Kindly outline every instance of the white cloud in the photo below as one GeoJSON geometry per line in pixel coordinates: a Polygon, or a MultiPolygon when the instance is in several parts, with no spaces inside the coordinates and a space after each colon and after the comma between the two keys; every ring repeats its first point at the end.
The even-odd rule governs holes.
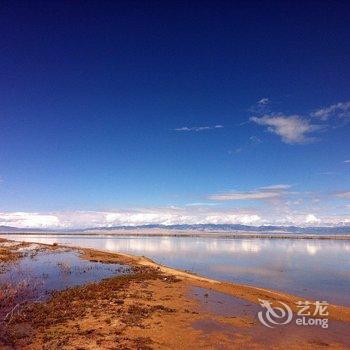
{"type": "Polygon", "coordinates": [[[273,185],[264,187],[260,187],[259,189],[253,191],[249,191],[241,192],[242,191],[234,192],[229,192],[210,195],[208,199],[219,201],[224,201],[247,200],[266,200],[281,197],[285,192],[285,190],[289,189],[292,185],[281,184],[273,185]]]}
{"type": "Polygon", "coordinates": [[[219,129],[224,127],[221,125],[215,125],[213,126],[204,126],[192,127],[188,127],[185,126],[183,127],[173,129],[176,131],[195,131],[195,132],[208,130],[219,129]]]}
{"type": "Polygon", "coordinates": [[[209,199],[219,201],[225,201],[244,200],[262,200],[277,197],[281,196],[280,195],[279,193],[274,191],[268,192],[250,191],[252,192],[230,192],[218,194],[211,195],[210,194],[209,199]]]}
{"type": "Polygon", "coordinates": [[[343,164],[344,163],[350,163],[350,160],[344,160],[343,164]]]}
{"type": "Polygon", "coordinates": [[[120,226],[132,226],[154,224],[168,225],[179,224],[251,224],[258,223],[261,218],[256,212],[249,210],[236,209],[226,210],[212,210],[209,207],[196,207],[173,208],[147,208],[135,210],[125,210],[101,212],[92,211],[59,212],[46,214],[30,213],[0,213],[0,225],[17,227],[22,228],[50,228],[54,229],[107,227],[120,226]]]}
{"type": "Polygon", "coordinates": [[[218,205],[218,203],[200,202],[195,202],[193,203],[189,203],[185,205],[188,206],[204,206],[202,207],[209,206],[214,206],[218,205]]]}
{"type": "Polygon", "coordinates": [[[211,223],[216,224],[241,223],[252,223],[257,221],[261,218],[256,214],[246,210],[225,210],[227,211],[214,210],[199,206],[195,206],[191,208],[167,208],[141,209],[137,211],[112,213],[106,213],[107,226],[124,225],[131,225],[160,224],[164,225],[183,224],[207,224],[211,223]]]}
{"type": "MultiPolygon", "coordinates": [[[[126,226],[132,226],[154,224],[168,225],[179,224],[224,224],[263,225],[332,226],[350,225],[350,214],[338,214],[339,206],[323,206],[321,202],[313,203],[314,193],[306,192],[291,192],[291,185],[281,183],[262,187],[249,191],[240,191],[214,194],[208,197],[216,202],[207,203],[204,201],[179,207],[157,207],[119,210],[99,211],[80,211],[40,213],[36,212],[0,212],[0,225],[24,228],[58,229],[126,226]],[[256,206],[235,206],[229,205],[224,201],[241,201],[256,201],[260,203],[256,206]]],[[[331,198],[350,199],[350,191],[333,192],[332,196],[326,195],[325,200],[331,198]]]]}
{"type": "Polygon", "coordinates": [[[286,190],[292,187],[291,185],[285,184],[276,184],[278,185],[272,185],[259,188],[262,190],[286,190]]]}
{"type": "Polygon", "coordinates": [[[350,101],[346,102],[340,102],[327,107],[321,108],[317,110],[312,113],[312,116],[316,117],[324,121],[328,120],[330,117],[341,118],[350,118],[350,101]]]}
{"type": "Polygon", "coordinates": [[[343,199],[350,199],[350,191],[341,191],[343,192],[338,192],[334,194],[335,196],[335,197],[343,199]]]}
{"type": "Polygon", "coordinates": [[[320,221],[316,216],[312,214],[308,214],[306,217],[305,222],[309,224],[313,224],[321,222],[320,221]]]}
{"type": "Polygon", "coordinates": [[[109,227],[118,226],[131,226],[153,224],[171,225],[176,224],[234,224],[253,225],[257,226],[262,225],[280,225],[285,226],[289,225],[306,226],[314,225],[329,226],[350,225],[350,215],[331,215],[328,210],[324,216],[319,212],[310,212],[287,210],[280,206],[271,205],[273,206],[254,208],[216,208],[205,206],[181,207],[171,208],[167,207],[153,208],[142,208],[135,210],[120,210],[100,212],[98,211],[75,211],[69,212],[37,213],[20,212],[4,213],[0,213],[0,225],[12,226],[22,228],[60,229],[79,228],[109,227]]]}
{"type": "Polygon", "coordinates": [[[49,215],[37,213],[15,212],[11,213],[0,213],[0,225],[9,226],[13,226],[23,228],[45,228],[57,226],[59,225],[59,220],[57,216],[53,215],[49,215]]]}
{"type": "Polygon", "coordinates": [[[333,129],[341,126],[350,121],[350,101],[337,103],[326,107],[320,108],[304,116],[295,114],[296,115],[286,115],[282,113],[272,113],[268,110],[267,106],[270,102],[268,98],[262,98],[257,103],[255,107],[251,107],[249,111],[256,115],[249,118],[250,121],[263,126],[266,126],[268,131],[281,137],[282,141],[289,144],[299,144],[306,143],[316,140],[311,134],[317,131],[333,129]],[[311,120],[317,121],[317,124],[312,123],[311,120]]]}
{"type": "Polygon", "coordinates": [[[258,103],[256,104],[261,105],[265,105],[269,103],[270,102],[269,98],[262,98],[256,102],[258,103]]]}
{"type": "Polygon", "coordinates": [[[265,115],[261,117],[251,117],[250,120],[260,125],[267,126],[268,131],[277,135],[281,137],[282,141],[289,144],[305,143],[313,140],[314,139],[308,135],[315,131],[320,129],[320,126],[311,124],[308,120],[303,119],[297,115],[287,116],[279,114],[281,115],[265,115]]]}

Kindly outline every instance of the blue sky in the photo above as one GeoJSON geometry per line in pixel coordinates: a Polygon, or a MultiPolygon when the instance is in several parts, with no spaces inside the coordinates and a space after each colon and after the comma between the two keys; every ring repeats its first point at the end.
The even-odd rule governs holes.
{"type": "Polygon", "coordinates": [[[350,222],[350,88],[349,4],[345,2],[309,2],[302,4],[287,2],[181,2],[39,2],[7,2],[1,3],[0,42],[0,225],[54,227],[75,227],[151,223],[238,223],[255,224],[342,225],[350,222]]]}

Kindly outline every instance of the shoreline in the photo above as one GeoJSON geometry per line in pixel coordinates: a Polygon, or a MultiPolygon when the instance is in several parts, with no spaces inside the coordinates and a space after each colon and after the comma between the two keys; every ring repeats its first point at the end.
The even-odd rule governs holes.
{"type": "MultiPolygon", "coordinates": [[[[93,261],[101,262],[112,261],[122,261],[126,263],[155,268],[166,274],[172,275],[177,278],[182,278],[199,287],[209,289],[243,299],[254,303],[259,304],[258,299],[264,299],[275,300],[281,301],[289,305],[293,311],[297,311],[298,309],[295,303],[300,300],[304,300],[305,298],[279,291],[253,286],[233,283],[221,281],[178,269],[172,268],[158,263],[147,257],[121,253],[113,253],[106,251],[86,248],[72,247],[84,251],[83,258],[93,261]]],[[[350,322],[350,307],[341,305],[329,304],[330,318],[335,320],[350,322]]]]}
{"type": "Polygon", "coordinates": [[[311,240],[350,240],[350,234],[308,234],[286,233],[255,233],[251,232],[239,233],[225,233],[217,231],[211,232],[196,231],[194,232],[190,231],[178,232],[155,232],[151,230],[153,232],[138,232],[132,231],[128,232],[124,231],[104,232],[60,232],[25,232],[27,231],[19,232],[0,232],[0,236],[5,237],[9,235],[31,235],[54,236],[81,236],[102,237],[111,236],[115,238],[120,237],[134,236],[135,237],[163,237],[198,238],[212,238],[235,239],[280,239],[311,240]]]}
{"type": "MultiPolygon", "coordinates": [[[[60,244],[55,245],[57,247],[73,250],[80,252],[82,258],[93,262],[112,263],[122,263],[133,267],[140,266],[153,268],[166,274],[174,276],[176,278],[182,278],[197,286],[217,291],[255,303],[259,305],[258,299],[266,299],[282,301],[289,305],[293,311],[297,311],[296,302],[305,298],[291,294],[276,290],[263,288],[256,286],[241,284],[237,284],[213,279],[190,272],[179,269],[172,268],[165,265],[160,264],[145,256],[139,256],[130,254],[110,252],[106,250],[101,250],[76,246],[71,246],[60,244]]],[[[350,307],[341,305],[329,304],[330,318],[335,320],[350,322],[350,307]]],[[[52,244],[32,242],[30,243],[51,248],[52,244]]]]}

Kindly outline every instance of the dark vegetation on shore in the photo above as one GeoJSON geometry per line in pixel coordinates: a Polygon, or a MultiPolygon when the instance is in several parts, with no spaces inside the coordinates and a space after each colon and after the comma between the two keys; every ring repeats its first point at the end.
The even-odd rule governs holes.
{"type": "MultiPolygon", "coordinates": [[[[106,279],[99,283],[95,283],[73,288],[60,292],[53,293],[51,300],[45,303],[30,303],[22,308],[21,313],[13,317],[0,328],[0,343],[4,347],[18,346],[23,347],[29,346],[36,333],[43,334],[41,341],[46,349],[55,349],[69,344],[71,335],[64,330],[71,321],[77,337],[94,337],[96,344],[101,345],[108,339],[125,348],[150,349],[151,339],[139,337],[131,339],[124,335],[125,329],[132,326],[142,327],[143,320],[150,317],[154,312],[163,313],[171,313],[175,311],[162,305],[146,305],[142,303],[128,304],[125,299],[140,299],[140,295],[130,289],[131,284],[147,283],[152,280],[165,278],[162,274],[153,269],[145,268],[139,268],[133,274],[106,279]],[[81,327],[77,321],[87,318],[98,319],[103,317],[103,329],[81,327]],[[45,330],[53,326],[56,328],[51,332],[45,334],[45,330]]],[[[150,300],[152,296],[144,292],[143,300],[150,300]]],[[[167,283],[175,283],[176,279],[167,278],[167,283]]]]}

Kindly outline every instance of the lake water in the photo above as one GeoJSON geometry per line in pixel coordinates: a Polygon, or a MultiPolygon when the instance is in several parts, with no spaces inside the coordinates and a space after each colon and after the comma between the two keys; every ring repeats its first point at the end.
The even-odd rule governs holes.
{"type": "Polygon", "coordinates": [[[78,252],[67,251],[60,249],[53,251],[43,251],[36,252],[28,247],[18,250],[23,254],[23,258],[11,265],[3,264],[0,274],[0,292],[4,297],[0,299],[0,323],[4,318],[15,306],[27,301],[42,301],[48,299],[52,291],[56,291],[63,290],[70,287],[82,285],[88,283],[101,281],[102,279],[122,274],[129,273],[130,269],[118,264],[98,263],[88,261],[80,258],[78,252]]]}
{"type": "Polygon", "coordinates": [[[136,255],[144,255],[158,262],[171,267],[187,270],[212,278],[242,284],[247,284],[282,291],[312,299],[350,306],[350,240],[284,239],[250,238],[175,237],[123,236],[118,237],[109,235],[100,236],[72,235],[33,235],[4,235],[0,237],[16,240],[43,243],[54,243],[93,248],[107,251],[128,253],[136,255]]]}

